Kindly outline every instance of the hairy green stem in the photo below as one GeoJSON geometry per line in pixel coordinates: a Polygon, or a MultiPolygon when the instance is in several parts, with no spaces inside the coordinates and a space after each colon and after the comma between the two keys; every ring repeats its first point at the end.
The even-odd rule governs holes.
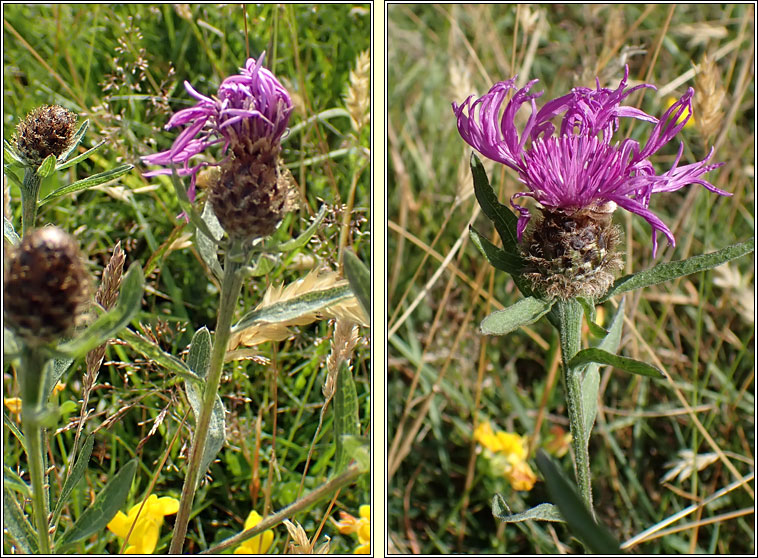
{"type": "Polygon", "coordinates": [[[564,379],[574,458],[575,472],[580,493],[585,503],[594,517],[594,511],[592,503],[592,495],[590,465],[588,446],[590,432],[586,430],[584,402],[582,395],[582,381],[586,366],[570,368],[567,363],[581,350],[581,333],[583,314],[582,306],[574,299],[556,301],[555,307],[559,320],[559,331],[561,347],[564,379]]]}
{"type": "Polygon", "coordinates": [[[45,488],[44,445],[44,429],[40,423],[40,416],[43,410],[42,397],[45,383],[43,372],[47,359],[39,347],[24,347],[22,354],[19,378],[21,386],[22,400],[22,425],[26,446],[27,459],[32,485],[32,505],[35,528],[37,532],[39,550],[40,554],[50,555],[50,542],[48,530],[48,500],[45,488]]]}
{"type": "Polygon", "coordinates": [[[231,331],[231,325],[237,300],[242,287],[242,275],[239,271],[244,264],[232,255],[239,250],[239,244],[230,246],[226,254],[216,329],[208,372],[206,379],[200,416],[197,418],[187,473],[185,479],[169,552],[173,554],[181,553],[184,542],[195,493],[197,488],[201,463],[205,448],[211,416],[217,394],[231,331]]]}
{"type": "Polygon", "coordinates": [[[37,215],[39,192],[41,180],[39,176],[34,169],[26,167],[23,180],[23,187],[21,188],[22,206],[22,237],[34,227],[37,215]]]}

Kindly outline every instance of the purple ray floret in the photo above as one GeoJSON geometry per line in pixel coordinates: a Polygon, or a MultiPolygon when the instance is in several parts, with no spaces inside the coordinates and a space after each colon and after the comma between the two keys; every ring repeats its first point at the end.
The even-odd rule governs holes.
{"type": "Polygon", "coordinates": [[[144,163],[172,167],[148,172],[144,176],[171,175],[175,166],[178,176],[192,176],[189,192],[190,200],[194,199],[196,173],[205,166],[220,164],[224,159],[212,163],[205,161],[191,166],[190,160],[212,146],[222,143],[221,156],[229,150],[243,149],[261,138],[266,138],[272,142],[279,142],[286,131],[293,105],[288,92],[271,72],[262,66],[265,52],[257,59],[249,58],[239,74],[228,77],[221,83],[215,96],[208,97],[196,91],[186,80],[184,86],[190,96],[197,100],[197,105],[179,111],[172,116],[165,128],[187,126],[177,137],[169,150],[141,158],[144,163]]]}
{"type": "Polygon", "coordinates": [[[475,100],[472,95],[461,104],[453,103],[459,132],[464,140],[483,155],[515,170],[528,190],[514,195],[510,202],[519,214],[517,232],[520,239],[531,216],[528,209],[515,202],[522,197],[531,197],[546,208],[571,213],[585,209],[600,208],[611,202],[646,219],[653,229],[653,255],[657,248],[657,233],[662,232],[672,246],[676,244],[672,232],[648,207],[652,193],[676,191],[690,184],[699,184],[719,195],[731,195],[700,177],[724,163],[706,164],[713,152],[700,162],[678,167],[683,148],[681,143],[675,162],[668,171],[657,175],[649,158],[675,137],[692,115],[691,101],[695,90],[691,88],[658,119],[634,107],[622,106],[621,102],[635,90],[655,87],[646,83],[627,89],[628,66],[618,88],[613,90],[600,87],[598,79],[596,89],[577,87],[568,94],[547,102],[538,111],[535,100],[543,93],[529,94],[536,79],[519,89],[515,84],[515,78],[495,84],[486,95],[475,100]],[[631,138],[612,143],[613,134],[618,131],[620,117],[633,118],[655,124],[644,146],[631,138]],[[524,103],[531,104],[531,112],[520,134],[515,123],[516,114],[524,103]],[[552,120],[563,114],[558,134],[552,120]],[[506,98],[512,89],[512,97],[506,104],[506,98]]]}

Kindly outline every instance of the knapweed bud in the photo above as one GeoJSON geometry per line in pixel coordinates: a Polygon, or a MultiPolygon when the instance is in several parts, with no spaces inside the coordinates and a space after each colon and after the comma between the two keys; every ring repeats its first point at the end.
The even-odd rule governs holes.
{"type": "Polygon", "coordinates": [[[621,255],[615,251],[620,235],[620,229],[611,222],[612,214],[616,207],[614,202],[606,202],[603,206],[587,208],[571,213],[558,209],[542,208],[542,217],[533,229],[527,229],[522,239],[522,249],[525,262],[525,276],[531,283],[535,291],[548,296],[566,299],[580,296],[596,298],[602,296],[613,283],[615,275],[623,266],[621,255]]]}
{"type": "Polygon", "coordinates": [[[77,114],[57,105],[44,105],[33,110],[17,125],[15,136],[15,146],[18,154],[22,156],[30,166],[35,168],[39,166],[45,158],[52,154],[58,157],[69,149],[76,131],[77,114]]]}
{"type": "Polygon", "coordinates": [[[290,174],[278,159],[280,148],[278,142],[273,143],[266,138],[259,138],[248,150],[236,152],[232,159],[223,165],[217,179],[209,188],[209,201],[219,222],[231,238],[249,239],[267,236],[273,233],[285,214],[290,209],[291,191],[290,174]]]}
{"type": "Polygon", "coordinates": [[[58,227],[47,227],[33,231],[24,237],[19,245],[10,254],[5,274],[4,295],[4,314],[7,325],[30,344],[44,344],[70,333],[86,307],[90,292],[89,277],[74,239],[58,227]]]}

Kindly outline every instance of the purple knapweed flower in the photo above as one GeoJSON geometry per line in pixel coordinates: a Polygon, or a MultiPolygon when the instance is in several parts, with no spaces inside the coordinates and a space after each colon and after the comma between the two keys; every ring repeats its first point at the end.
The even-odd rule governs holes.
{"type": "MultiPolygon", "coordinates": [[[[195,106],[181,110],[174,114],[165,128],[188,125],[177,137],[169,150],[141,158],[144,163],[171,167],[182,165],[176,171],[179,176],[192,176],[191,183],[188,193],[191,200],[195,198],[195,183],[197,172],[205,166],[222,164],[223,160],[214,163],[206,162],[191,165],[190,160],[213,145],[222,144],[221,155],[226,154],[229,149],[234,153],[248,148],[253,143],[262,138],[266,138],[272,143],[278,143],[286,131],[293,105],[288,92],[272,73],[262,66],[265,52],[257,59],[249,58],[239,74],[227,77],[221,84],[215,97],[208,97],[196,91],[188,81],[183,82],[187,92],[199,102],[195,106]]],[[[172,175],[172,168],[149,171],[144,176],[172,175]]]]}
{"type": "Polygon", "coordinates": [[[653,255],[657,248],[657,232],[662,232],[673,246],[675,241],[672,231],[648,208],[652,194],[675,191],[690,184],[699,184],[720,195],[731,195],[699,177],[723,164],[705,164],[713,154],[713,149],[703,161],[678,167],[684,149],[682,143],[671,169],[657,175],[649,159],[683,128],[692,114],[691,101],[695,90],[691,88],[658,119],[636,108],[620,105],[627,96],[638,89],[656,87],[645,83],[627,89],[628,66],[616,90],[601,88],[597,79],[597,90],[577,86],[568,94],[547,102],[538,112],[535,101],[542,93],[528,94],[536,79],[519,90],[515,85],[515,78],[495,84],[486,95],[472,102],[473,95],[460,104],[452,103],[459,131],[463,139],[482,154],[515,170],[529,191],[516,193],[510,202],[519,214],[517,232],[520,240],[530,218],[530,210],[515,203],[519,197],[532,197],[547,210],[567,213],[598,210],[606,214],[617,205],[646,219],[653,229],[653,255]],[[635,118],[655,125],[644,146],[629,138],[612,143],[613,134],[618,130],[620,117],[635,118]],[[532,111],[520,135],[515,124],[516,113],[525,102],[530,102],[532,111]],[[558,136],[553,135],[556,126],[550,120],[563,113],[558,136]],[[499,118],[500,111],[511,88],[515,92],[499,118]]]}

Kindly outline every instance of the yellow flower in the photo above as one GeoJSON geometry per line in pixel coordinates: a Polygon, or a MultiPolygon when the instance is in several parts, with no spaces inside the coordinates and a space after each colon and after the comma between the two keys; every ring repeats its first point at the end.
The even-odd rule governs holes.
{"type": "Polygon", "coordinates": [[[370,505],[362,505],[359,509],[359,519],[345,512],[340,512],[341,519],[337,524],[338,529],[341,534],[357,534],[359,542],[359,546],[354,551],[355,554],[370,554],[371,550],[371,545],[370,541],[371,529],[370,523],[371,515],[370,505]]]}
{"type": "MultiPolygon", "coordinates": [[[[269,529],[260,534],[253,537],[243,542],[240,546],[235,549],[234,554],[264,554],[268,552],[272,544],[274,536],[273,531],[269,529]]],[[[248,516],[244,525],[244,530],[248,530],[256,526],[263,518],[253,509],[248,516]]]]}
{"type": "Polygon", "coordinates": [[[474,439],[496,456],[496,462],[501,462],[504,457],[504,473],[514,490],[531,490],[537,478],[526,461],[528,454],[526,437],[512,433],[501,431],[494,432],[489,422],[483,422],[478,425],[474,432],[474,439]]]}
{"type": "Polygon", "coordinates": [[[17,397],[11,397],[9,398],[4,398],[4,403],[10,412],[17,415],[21,412],[22,404],[22,400],[17,397]]]}
{"type": "Polygon", "coordinates": [[[119,537],[125,539],[131,530],[125,554],[152,554],[157,545],[164,516],[177,513],[179,506],[179,500],[169,497],[159,498],[152,493],[144,503],[143,507],[141,502],[132,507],[126,515],[119,511],[106,527],[119,537]]]}
{"type": "MultiPolygon", "coordinates": [[[[690,118],[684,126],[686,128],[694,126],[695,122],[694,115],[691,115],[691,112],[689,108],[686,108],[682,113],[675,123],[680,124],[688,115],[692,116],[690,118]]],[[[668,110],[671,106],[679,100],[673,97],[668,97],[666,100],[665,105],[668,110]]]]}

